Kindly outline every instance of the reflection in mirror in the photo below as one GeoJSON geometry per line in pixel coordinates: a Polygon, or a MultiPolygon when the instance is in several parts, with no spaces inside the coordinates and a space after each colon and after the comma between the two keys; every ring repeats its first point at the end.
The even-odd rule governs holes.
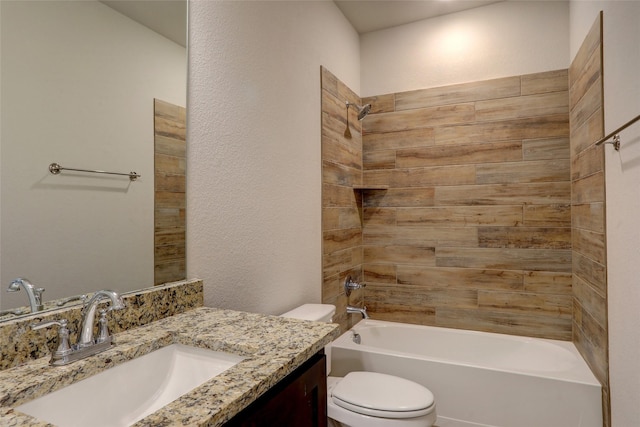
{"type": "Polygon", "coordinates": [[[154,98],[183,107],[186,103],[186,47],[133,20],[141,20],[150,14],[139,8],[171,7],[179,4],[183,12],[168,14],[181,20],[183,39],[186,32],[186,1],[21,1],[1,0],[0,5],[1,79],[0,190],[0,311],[15,311],[29,305],[26,292],[5,292],[13,279],[26,276],[35,287],[43,288],[44,308],[56,308],[55,300],[86,294],[106,288],[124,292],[154,285],[154,98]],[[72,168],[138,173],[142,176],[133,182],[127,177],[67,171],[52,176],[47,167],[53,162],[72,168]],[[132,19],[107,5],[122,6],[132,19]]]}

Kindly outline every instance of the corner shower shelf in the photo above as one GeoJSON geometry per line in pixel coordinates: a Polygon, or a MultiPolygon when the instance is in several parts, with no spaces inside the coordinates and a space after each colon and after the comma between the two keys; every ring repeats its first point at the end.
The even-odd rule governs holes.
{"type": "Polygon", "coordinates": [[[357,185],[352,187],[354,191],[373,190],[385,190],[389,189],[389,185],[357,185]]]}

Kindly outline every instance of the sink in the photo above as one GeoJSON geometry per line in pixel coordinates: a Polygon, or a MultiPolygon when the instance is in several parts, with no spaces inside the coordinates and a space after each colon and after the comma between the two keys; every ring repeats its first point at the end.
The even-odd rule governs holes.
{"type": "Polygon", "coordinates": [[[109,427],[128,426],[138,421],[240,362],[244,357],[232,354],[178,344],[172,344],[112,368],[17,407],[16,410],[61,427],[109,427]]]}

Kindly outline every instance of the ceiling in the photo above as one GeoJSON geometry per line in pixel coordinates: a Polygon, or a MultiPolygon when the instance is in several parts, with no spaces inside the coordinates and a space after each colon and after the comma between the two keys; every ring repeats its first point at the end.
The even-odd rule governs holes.
{"type": "MultiPolygon", "coordinates": [[[[335,3],[359,34],[391,27],[483,6],[504,0],[334,0],[335,3]]],[[[181,45],[186,47],[187,0],[99,0],[104,4],[181,45]]]]}
{"type": "Polygon", "coordinates": [[[496,3],[502,0],[386,0],[335,0],[336,4],[359,34],[409,23],[487,5],[492,3],[496,3]]]}

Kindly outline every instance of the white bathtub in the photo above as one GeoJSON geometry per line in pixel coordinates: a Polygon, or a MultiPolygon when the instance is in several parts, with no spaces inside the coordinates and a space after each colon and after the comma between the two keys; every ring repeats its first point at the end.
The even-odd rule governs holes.
{"type": "Polygon", "coordinates": [[[363,370],[392,374],[418,382],[431,390],[435,395],[439,427],[477,426],[522,427],[602,427],[601,387],[572,343],[561,341],[371,320],[363,320],[331,344],[331,376],[343,376],[352,371],[363,370]],[[353,331],[360,335],[361,344],[353,343],[353,331]]]}

